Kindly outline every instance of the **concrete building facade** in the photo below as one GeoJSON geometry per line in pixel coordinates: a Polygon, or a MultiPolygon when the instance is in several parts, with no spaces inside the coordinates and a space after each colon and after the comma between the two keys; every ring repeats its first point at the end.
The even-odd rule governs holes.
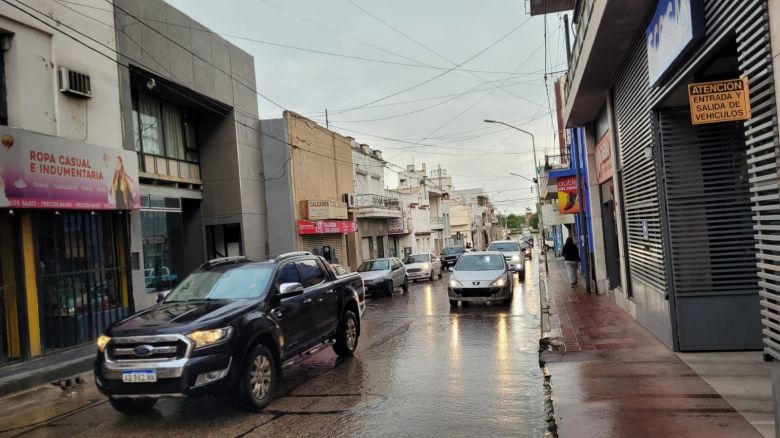
{"type": "Polygon", "coordinates": [[[351,139],[320,126],[315,122],[292,112],[285,111],[281,119],[261,120],[263,136],[263,159],[267,198],[269,204],[268,217],[269,252],[271,256],[297,250],[310,251],[324,256],[332,262],[356,267],[358,256],[357,241],[354,237],[357,227],[354,211],[349,212],[347,202],[343,201],[345,195],[353,192],[355,186],[351,139]]]}

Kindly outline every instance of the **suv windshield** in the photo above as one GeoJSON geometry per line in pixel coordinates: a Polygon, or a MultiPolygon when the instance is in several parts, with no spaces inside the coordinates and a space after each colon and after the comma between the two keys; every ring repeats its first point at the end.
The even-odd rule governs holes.
{"type": "Polygon", "coordinates": [[[208,300],[260,298],[264,295],[270,282],[275,266],[271,264],[260,264],[258,265],[246,265],[226,270],[218,270],[200,271],[192,273],[173,290],[165,299],[165,303],[194,301],[199,300],[208,300]]]}
{"type": "Polygon", "coordinates": [[[516,252],[520,251],[520,245],[516,242],[495,242],[490,244],[487,250],[489,251],[512,252],[516,252]]]}
{"type": "Polygon", "coordinates": [[[389,270],[389,260],[372,260],[370,261],[366,261],[361,264],[358,269],[358,272],[378,271],[389,270]]]}
{"type": "Polygon", "coordinates": [[[420,263],[425,263],[430,261],[430,256],[427,254],[419,254],[415,255],[412,255],[406,258],[404,262],[405,264],[420,263]]]}
{"type": "Polygon", "coordinates": [[[442,251],[444,255],[449,255],[460,254],[464,252],[464,248],[460,247],[447,247],[442,251]]]}
{"type": "Polygon", "coordinates": [[[491,255],[463,255],[459,260],[455,268],[456,271],[477,271],[498,270],[502,270],[506,268],[506,263],[505,258],[501,255],[489,254],[491,255]]]}

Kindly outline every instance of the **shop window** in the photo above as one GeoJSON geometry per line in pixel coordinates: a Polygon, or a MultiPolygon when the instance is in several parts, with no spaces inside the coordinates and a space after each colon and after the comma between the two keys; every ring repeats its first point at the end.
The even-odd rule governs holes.
{"type": "MultiPolygon", "coordinates": [[[[182,242],[183,238],[183,226],[182,213],[178,211],[165,211],[141,210],[141,228],[144,265],[145,288],[147,293],[162,291],[173,288],[184,274],[182,264],[184,254],[182,242]]],[[[151,196],[151,205],[166,206],[164,198],[151,196]]]]}
{"type": "Polygon", "coordinates": [[[61,213],[41,212],[34,215],[37,243],[39,291],[39,302],[42,312],[43,348],[45,352],[91,342],[111,324],[127,315],[129,309],[123,306],[121,261],[126,256],[119,253],[120,248],[127,248],[126,231],[119,229],[125,223],[113,213],[65,212],[61,213]]]}
{"type": "Polygon", "coordinates": [[[197,163],[199,162],[199,158],[195,127],[194,115],[186,109],[145,92],[140,89],[133,94],[133,125],[135,148],[138,152],[197,163]]]}
{"type": "Polygon", "coordinates": [[[225,224],[209,226],[206,227],[207,249],[209,259],[243,255],[243,250],[241,238],[241,228],[239,223],[225,224]]]}

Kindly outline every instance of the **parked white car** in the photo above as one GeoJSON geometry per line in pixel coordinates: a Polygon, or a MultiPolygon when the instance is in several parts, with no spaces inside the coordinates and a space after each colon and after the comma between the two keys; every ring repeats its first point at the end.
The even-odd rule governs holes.
{"type": "Polygon", "coordinates": [[[442,277],[442,269],[441,260],[431,253],[410,254],[404,261],[406,268],[406,273],[409,280],[413,280],[426,279],[433,280],[437,274],[440,280],[442,277]]]}

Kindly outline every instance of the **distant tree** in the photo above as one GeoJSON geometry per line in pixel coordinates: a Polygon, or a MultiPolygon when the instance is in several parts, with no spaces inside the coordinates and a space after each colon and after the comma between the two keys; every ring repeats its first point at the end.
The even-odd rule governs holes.
{"type": "Polygon", "coordinates": [[[531,218],[530,224],[531,228],[536,229],[538,229],[539,221],[538,213],[534,213],[531,218]]]}
{"type": "Polygon", "coordinates": [[[513,214],[507,215],[507,228],[515,230],[520,230],[523,228],[525,221],[525,217],[513,214]]]}

